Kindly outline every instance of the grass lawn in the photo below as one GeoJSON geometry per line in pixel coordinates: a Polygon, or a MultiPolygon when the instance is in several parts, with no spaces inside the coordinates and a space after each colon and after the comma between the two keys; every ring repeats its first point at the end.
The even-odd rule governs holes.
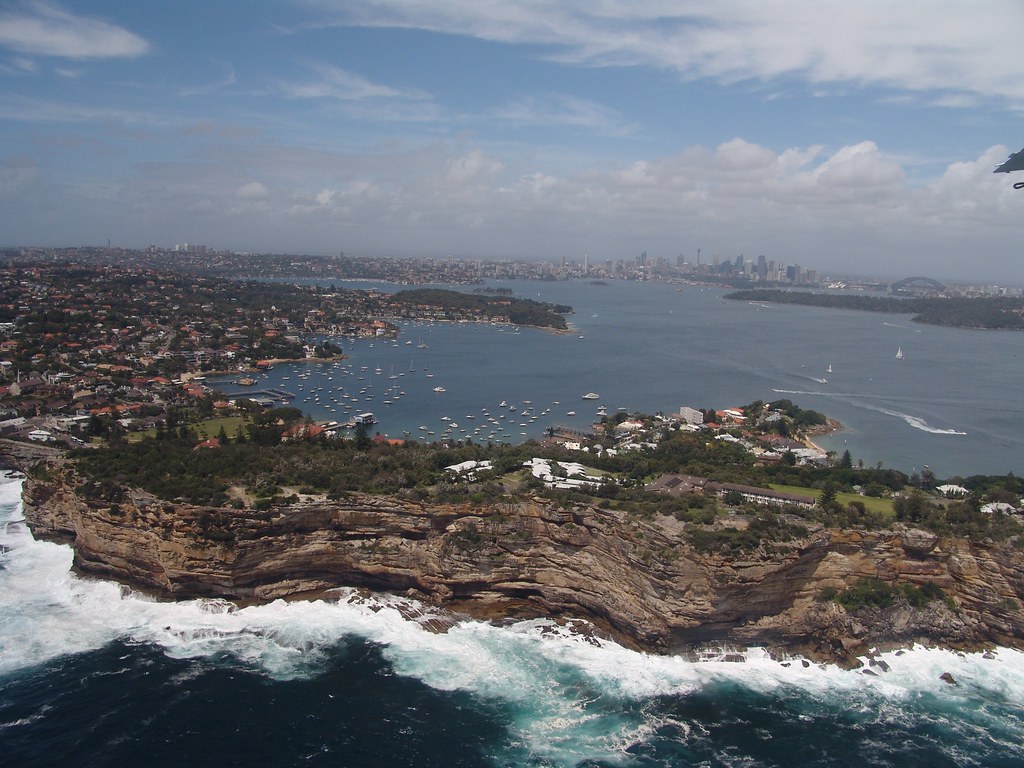
{"type": "MultiPolygon", "coordinates": [[[[859,501],[864,504],[866,510],[876,512],[889,516],[894,514],[891,499],[879,498],[858,495],[853,493],[847,493],[839,492],[836,498],[839,503],[845,505],[852,501],[859,501]]],[[[816,489],[778,484],[770,484],[769,487],[777,491],[799,495],[812,497],[816,499],[820,497],[821,491],[816,489]]]]}
{"type": "MultiPolygon", "coordinates": [[[[200,439],[206,439],[218,436],[222,425],[226,434],[231,438],[235,436],[238,429],[244,422],[243,417],[235,416],[220,418],[216,418],[188,425],[195,430],[200,439]]],[[[149,430],[141,432],[132,433],[126,438],[131,442],[141,441],[142,439],[155,437],[155,430],[149,430]]]]}

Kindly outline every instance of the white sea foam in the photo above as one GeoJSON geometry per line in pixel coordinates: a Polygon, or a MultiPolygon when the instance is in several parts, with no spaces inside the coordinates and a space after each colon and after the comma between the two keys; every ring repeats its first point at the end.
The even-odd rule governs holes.
{"type": "Polygon", "coordinates": [[[559,765],[586,759],[616,760],[661,722],[621,704],[665,696],[686,696],[719,685],[737,686],[758,694],[791,693],[807,700],[871,711],[925,694],[964,703],[994,701],[1024,707],[1024,653],[1003,649],[989,657],[923,648],[880,655],[890,669],[871,668],[878,676],[793,660],[781,662],[756,648],[745,653],[744,664],[711,655],[705,662],[639,653],[544,620],[522,621],[506,627],[464,620],[440,635],[426,626],[430,610],[399,597],[364,598],[347,591],[337,600],[274,603],[243,608],[216,599],[158,603],[108,582],[79,578],[70,572],[72,557],[69,547],[35,541],[20,519],[19,483],[2,483],[0,493],[0,607],[0,674],[41,664],[67,654],[85,653],[118,639],[161,647],[170,657],[206,659],[228,656],[277,680],[318,675],[329,652],[346,637],[358,637],[378,645],[395,671],[440,690],[461,690],[501,704],[511,714],[513,734],[530,754],[559,765]],[[939,678],[948,671],[959,684],[952,687],[939,678]]]}

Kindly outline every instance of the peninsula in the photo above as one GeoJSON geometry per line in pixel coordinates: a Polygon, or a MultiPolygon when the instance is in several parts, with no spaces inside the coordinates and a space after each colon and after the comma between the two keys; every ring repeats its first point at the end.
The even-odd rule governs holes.
{"type": "Polygon", "coordinates": [[[809,437],[834,425],[823,415],[782,399],[720,410],[683,407],[676,414],[607,413],[589,432],[549,428],[547,441],[486,446],[450,437],[431,445],[371,436],[361,422],[350,435],[315,423],[298,408],[265,406],[249,398],[229,399],[210,385],[203,373],[269,367],[271,360],[339,355],[346,336],[395,337],[402,319],[516,323],[561,329],[571,308],[482,293],[425,290],[391,293],[227,280],[112,266],[24,263],[0,271],[0,377],[0,451],[6,464],[22,471],[25,519],[38,537],[71,543],[78,572],[113,579],[163,598],[218,597],[242,602],[320,596],[342,587],[397,592],[457,617],[582,619],[592,631],[646,651],[682,652],[705,643],[758,645],[852,666],[873,649],[923,642],[958,648],[1024,647],[1023,483],[1014,476],[949,478],[871,467],[815,449],[809,437]]]}
{"type": "Polygon", "coordinates": [[[1017,297],[953,297],[931,298],[900,298],[888,296],[872,296],[771,289],[751,289],[729,293],[723,298],[739,301],[781,303],[897,314],[912,314],[914,322],[953,327],[979,329],[1024,330],[1024,299],[1017,297]]]}
{"type": "MultiPolygon", "coordinates": [[[[202,448],[186,434],[70,454],[22,443],[5,443],[7,458],[25,470],[23,511],[36,536],[71,543],[77,569],[167,598],[219,597],[243,602],[328,596],[335,587],[363,588],[408,596],[456,621],[461,615],[492,620],[527,616],[586,622],[587,630],[647,651],[685,653],[707,643],[754,646],[854,667],[873,650],[922,643],[965,649],[1024,645],[1022,527],[1010,513],[980,510],[979,501],[1005,489],[1006,478],[970,478],[971,499],[943,502],[892,470],[789,465],[757,468],[746,448],[648,418],[642,439],[659,441],[649,452],[586,457],[562,445],[483,446],[395,445],[363,438],[256,445],[251,439],[202,448]],[[693,474],[698,467],[721,478],[825,479],[818,497],[693,474]],[[842,477],[878,494],[843,503],[842,477]],[[865,503],[893,493],[891,486],[901,487],[887,508],[865,503]]],[[[760,406],[768,422],[794,423],[778,407],[760,406]]],[[[267,443],[267,420],[250,434],[267,443]]]]}

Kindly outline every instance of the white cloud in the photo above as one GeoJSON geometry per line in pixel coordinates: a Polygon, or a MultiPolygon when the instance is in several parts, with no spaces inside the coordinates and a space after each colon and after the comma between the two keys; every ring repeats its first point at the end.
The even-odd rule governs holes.
{"type": "Polygon", "coordinates": [[[254,181],[239,187],[237,191],[237,197],[244,200],[255,200],[264,199],[269,196],[269,190],[262,182],[254,181]]]}
{"type": "Polygon", "coordinates": [[[869,140],[827,151],[818,146],[794,147],[778,153],[739,137],[714,147],[690,146],[675,154],[620,165],[613,169],[558,174],[535,158],[503,154],[462,142],[351,154],[260,144],[237,144],[189,162],[149,164],[109,192],[50,187],[35,166],[20,162],[0,169],[0,187],[10,192],[0,215],[9,241],[37,242],[43,215],[65,216],[77,221],[85,204],[94,227],[117,225],[126,240],[134,234],[140,242],[174,242],[185,229],[191,238],[233,248],[317,253],[345,251],[409,256],[452,253],[464,256],[486,256],[628,258],[641,250],[673,259],[682,251],[692,258],[700,246],[706,256],[762,253],[781,261],[835,271],[887,274],[930,274],[942,279],[972,273],[1019,280],[1019,215],[1022,193],[1012,190],[1012,178],[992,174],[992,168],[1008,154],[1007,147],[995,146],[973,161],[950,164],[934,183],[911,185],[900,163],[869,140]],[[32,208],[16,190],[45,190],[47,206],[32,208]]]}
{"type": "Polygon", "coordinates": [[[823,187],[855,189],[903,184],[906,179],[902,169],[897,163],[884,159],[875,144],[867,140],[855,145],[841,148],[815,170],[814,175],[819,187],[823,187]]]}
{"type": "Polygon", "coordinates": [[[144,111],[132,111],[121,109],[89,106],[21,97],[16,95],[5,96],[0,93],[0,118],[21,122],[87,123],[92,122],[164,125],[168,122],[168,118],[144,111]]]}
{"type": "Polygon", "coordinates": [[[306,99],[335,99],[343,101],[358,101],[368,99],[422,99],[426,97],[422,92],[414,90],[404,90],[376,83],[358,74],[336,66],[319,64],[310,66],[317,75],[317,79],[304,82],[295,82],[279,81],[276,85],[278,91],[287,98],[306,99]]]}
{"type": "Polygon", "coordinates": [[[715,156],[717,166],[725,170],[738,170],[748,173],[754,172],[758,169],[769,168],[775,165],[777,161],[776,154],[765,148],[748,142],[740,138],[736,138],[720,145],[716,150],[715,156]]]}
{"type": "Polygon", "coordinates": [[[1016,0],[987,0],[983,3],[947,3],[930,0],[856,0],[778,0],[769,3],[746,0],[710,0],[682,3],[671,0],[637,0],[633,2],[541,0],[507,3],[472,0],[377,0],[359,4],[342,0],[309,0],[309,4],[323,11],[326,24],[422,29],[501,42],[540,45],[549,57],[586,66],[643,65],[676,71],[684,79],[710,78],[724,82],[795,77],[814,84],[876,85],[903,91],[942,93],[940,104],[965,104],[971,96],[1002,99],[1018,106],[1024,105],[1024,58],[1017,55],[1024,22],[1024,4],[1016,0]]]}
{"type": "Polygon", "coordinates": [[[604,134],[622,136],[634,129],[615,111],[593,101],[563,94],[547,94],[526,96],[492,110],[491,117],[512,123],[530,126],[572,126],[590,129],[604,134]]]}
{"type": "Polygon", "coordinates": [[[76,15],[48,3],[34,2],[24,6],[22,10],[10,10],[0,15],[0,45],[26,54],[77,59],[87,59],[142,56],[150,50],[149,43],[139,36],[123,28],[102,20],[76,15]]]}
{"type": "Polygon", "coordinates": [[[481,177],[491,177],[501,172],[504,166],[500,161],[486,156],[482,151],[475,149],[463,155],[451,158],[448,163],[448,179],[458,183],[464,183],[475,180],[481,177]]]}

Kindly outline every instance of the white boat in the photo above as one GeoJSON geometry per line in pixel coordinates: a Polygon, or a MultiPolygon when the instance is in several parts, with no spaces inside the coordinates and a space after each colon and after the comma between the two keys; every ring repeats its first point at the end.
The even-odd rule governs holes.
{"type": "Polygon", "coordinates": [[[567,412],[566,415],[571,416],[575,416],[576,414],[576,412],[571,410],[567,412]]]}
{"type": "Polygon", "coordinates": [[[589,392],[583,395],[582,394],[582,399],[591,400],[596,400],[600,398],[599,394],[593,392],[589,392]]]}
{"type": "Polygon", "coordinates": [[[898,349],[896,355],[896,359],[900,360],[904,359],[904,355],[901,347],[898,347],[898,349]]]}
{"type": "Polygon", "coordinates": [[[441,386],[437,386],[433,388],[434,393],[435,392],[442,393],[446,391],[447,390],[443,387],[441,386]]]}
{"type": "Polygon", "coordinates": [[[826,372],[830,374],[833,373],[832,365],[830,363],[827,368],[826,372]]]}

